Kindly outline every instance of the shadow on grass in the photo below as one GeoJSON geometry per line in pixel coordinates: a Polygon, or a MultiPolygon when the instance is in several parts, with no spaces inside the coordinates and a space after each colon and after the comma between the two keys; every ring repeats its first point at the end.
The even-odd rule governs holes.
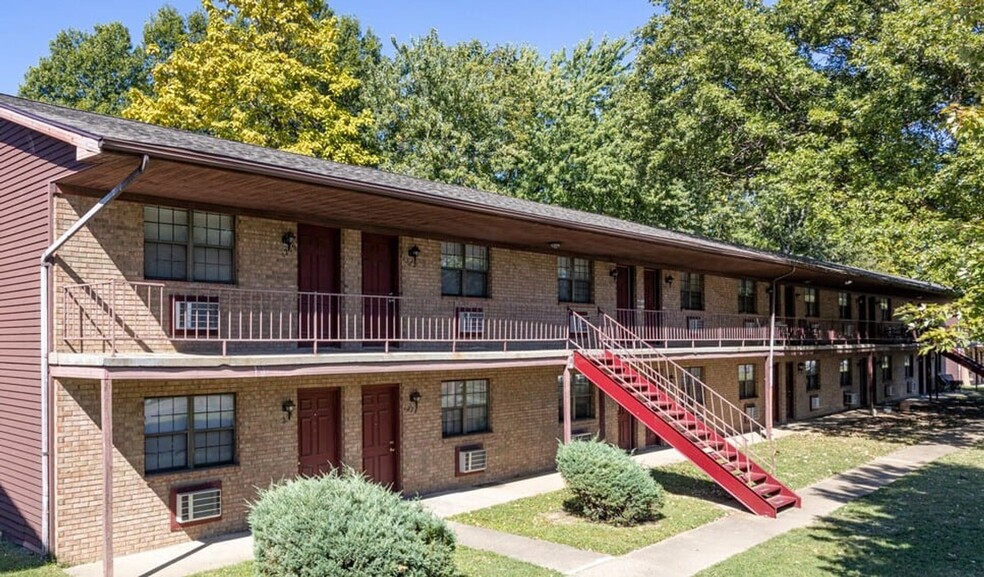
{"type": "Polygon", "coordinates": [[[41,568],[49,564],[48,560],[23,548],[6,541],[0,540],[0,576],[4,574],[41,568]]]}
{"type": "Polygon", "coordinates": [[[670,494],[707,500],[720,504],[734,505],[734,501],[729,494],[708,477],[691,466],[675,465],[671,467],[658,467],[650,469],[650,475],[656,481],[670,494]]]}
{"type": "Polygon", "coordinates": [[[984,574],[984,549],[981,545],[984,534],[984,518],[980,507],[984,484],[984,461],[977,466],[948,463],[934,463],[822,520],[816,528],[809,530],[809,535],[820,555],[818,567],[835,575],[896,576],[924,577],[928,575],[967,576],[984,574]]]}

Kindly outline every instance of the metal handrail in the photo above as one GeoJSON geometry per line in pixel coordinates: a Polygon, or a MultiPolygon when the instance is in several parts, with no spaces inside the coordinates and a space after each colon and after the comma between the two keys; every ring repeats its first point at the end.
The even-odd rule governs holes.
{"type": "MultiPolygon", "coordinates": [[[[612,370],[601,361],[607,352],[616,355],[623,364],[643,377],[676,404],[696,416],[712,431],[740,451],[737,461],[728,459],[721,451],[710,446],[705,451],[717,461],[737,463],[739,471],[751,471],[747,465],[754,461],[775,476],[775,449],[773,441],[761,432],[766,428],[727,399],[605,313],[600,313],[600,327],[592,323],[583,315],[572,311],[572,326],[579,328],[571,333],[572,348],[597,362],[598,366],[652,410],[668,419],[674,418],[647,395],[635,388],[625,376],[612,370]],[[765,440],[757,446],[766,448],[766,454],[751,444],[758,436],[765,440]]],[[[701,440],[685,427],[681,432],[696,441],[701,440]]],[[[749,472],[739,472],[746,482],[750,481],[749,472]]]]}

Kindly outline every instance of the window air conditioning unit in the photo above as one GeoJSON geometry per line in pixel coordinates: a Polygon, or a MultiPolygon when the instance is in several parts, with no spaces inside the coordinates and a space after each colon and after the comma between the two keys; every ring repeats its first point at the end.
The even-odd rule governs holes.
{"type": "Polygon", "coordinates": [[[484,329],[484,310],[458,310],[458,330],[460,334],[468,336],[478,337],[482,336],[484,329]]]}
{"type": "Polygon", "coordinates": [[[896,396],[896,387],[893,385],[886,385],[885,388],[885,396],[888,397],[896,396]]]}
{"type": "Polygon", "coordinates": [[[464,450],[459,451],[458,458],[458,469],[460,473],[472,473],[486,470],[487,466],[487,450],[483,448],[478,449],[464,450]]]}
{"type": "Polygon", "coordinates": [[[853,406],[857,405],[859,401],[857,393],[850,392],[852,393],[844,393],[844,402],[845,406],[853,406]]]}
{"type": "Polygon", "coordinates": [[[759,409],[755,406],[745,406],[744,410],[747,417],[753,420],[758,420],[759,416],[759,409]]]}
{"type": "Polygon", "coordinates": [[[810,401],[810,410],[816,410],[820,409],[821,405],[819,395],[812,395],[809,397],[810,401]]]}
{"type": "Polygon", "coordinates": [[[207,301],[185,300],[175,300],[174,305],[174,325],[177,330],[186,331],[213,331],[219,329],[219,303],[214,300],[207,301]]]}
{"type": "Polygon", "coordinates": [[[571,439],[573,441],[591,441],[595,436],[595,434],[590,432],[579,432],[581,433],[572,434],[571,439]]]}
{"type": "Polygon", "coordinates": [[[221,503],[221,488],[209,488],[181,493],[177,493],[176,508],[175,516],[178,523],[186,523],[221,517],[222,512],[221,503]]]}
{"type": "Polygon", "coordinates": [[[906,390],[907,394],[914,394],[916,391],[916,384],[912,381],[908,381],[906,386],[906,390]]]}

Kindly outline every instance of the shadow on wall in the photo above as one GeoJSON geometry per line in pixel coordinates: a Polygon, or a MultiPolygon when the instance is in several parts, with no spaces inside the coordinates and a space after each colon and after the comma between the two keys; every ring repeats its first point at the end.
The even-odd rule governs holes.
{"type": "Polygon", "coordinates": [[[984,445],[978,445],[978,450],[968,453],[976,456],[974,463],[934,463],[850,506],[847,510],[825,519],[808,532],[808,539],[796,545],[808,550],[790,551],[785,555],[810,557],[812,551],[817,551],[817,567],[826,574],[880,576],[979,575],[984,571],[984,550],[980,545],[984,527],[980,504],[984,482],[984,445]]]}
{"type": "MultiPolygon", "coordinates": [[[[8,567],[8,556],[5,549],[11,547],[6,542],[23,547],[32,552],[39,552],[41,547],[41,539],[39,534],[34,530],[17,505],[10,496],[5,488],[2,480],[0,480],[0,532],[2,536],[0,543],[0,574],[19,568],[18,560],[22,555],[18,551],[9,562],[13,563],[8,567]]],[[[40,558],[23,551],[24,559],[35,558],[41,564],[40,558]]],[[[34,565],[23,565],[23,567],[29,567],[34,565]]]]}

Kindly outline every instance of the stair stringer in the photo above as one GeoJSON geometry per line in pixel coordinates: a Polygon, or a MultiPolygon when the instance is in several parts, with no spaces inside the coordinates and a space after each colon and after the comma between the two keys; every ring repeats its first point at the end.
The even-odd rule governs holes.
{"type": "MultiPolygon", "coordinates": [[[[608,375],[588,358],[579,352],[574,352],[574,367],[616,402],[656,434],[712,478],[715,482],[739,502],[755,514],[775,518],[778,512],[776,508],[764,498],[755,492],[751,486],[698,446],[684,433],[673,426],[636,396],[608,375]]],[[[673,403],[674,409],[683,412],[686,418],[697,421],[708,434],[708,440],[720,442],[736,453],[742,454],[738,448],[701,422],[696,416],[664,396],[667,402],[673,403]]],[[[780,487],[782,494],[796,499],[794,506],[800,507],[800,498],[751,459],[747,459],[750,478],[752,473],[765,475],[765,483],[770,482],[780,487]]],[[[636,385],[644,385],[653,393],[659,394],[659,389],[640,376],[634,375],[636,385]]]]}
{"type": "Polygon", "coordinates": [[[984,377],[984,365],[982,365],[972,358],[965,355],[957,351],[943,351],[942,355],[966,368],[979,376],[984,377]]]}

